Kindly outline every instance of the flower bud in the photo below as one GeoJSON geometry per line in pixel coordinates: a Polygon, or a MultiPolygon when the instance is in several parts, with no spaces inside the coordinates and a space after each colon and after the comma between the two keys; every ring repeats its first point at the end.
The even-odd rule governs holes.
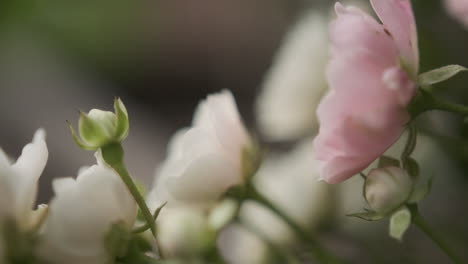
{"type": "Polygon", "coordinates": [[[121,142],[128,136],[129,124],[128,113],[122,101],[117,98],[114,102],[115,113],[108,111],[104,111],[97,109],[93,109],[87,114],[83,112],[80,112],[79,128],[80,139],[71,125],[70,127],[74,140],[81,148],[89,150],[96,150],[110,143],[121,142]]]}
{"type": "Polygon", "coordinates": [[[364,193],[366,199],[370,207],[376,212],[382,214],[388,213],[397,208],[409,198],[413,188],[413,182],[411,178],[405,170],[395,166],[380,168],[370,171],[366,179],[364,193]]]}

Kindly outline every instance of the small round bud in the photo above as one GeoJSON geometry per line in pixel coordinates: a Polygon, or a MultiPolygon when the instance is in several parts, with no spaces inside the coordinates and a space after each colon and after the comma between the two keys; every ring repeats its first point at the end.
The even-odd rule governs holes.
{"type": "Polygon", "coordinates": [[[71,125],[70,126],[75,142],[82,148],[90,150],[96,150],[110,143],[121,142],[128,136],[129,125],[128,114],[124,105],[120,99],[116,99],[114,105],[115,113],[107,111],[103,111],[98,109],[93,109],[87,114],[83,112],[80,112],[79,128],[80,138],[79,138],[71,125]]]}
{"type": "Polygon", "coordinates": [[[370,171],[365,181],[364,194],[369,205],[376,213],[385,214],[397,208],[409,198],[413,188],[413,182],[411,178],[405,170],[399,167],[391,166],[392,167],[378,168],[370,171]]]}

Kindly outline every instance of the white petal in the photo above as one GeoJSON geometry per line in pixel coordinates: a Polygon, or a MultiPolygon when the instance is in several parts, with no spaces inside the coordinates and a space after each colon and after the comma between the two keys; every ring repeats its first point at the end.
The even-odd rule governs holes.
{"type": "Polygon", "coordinates": [[[45,141],[45,132],[41,129],[39,129],[34,136],[33,142],[28,144],[23,148],[21,156],[18,159],[15,164],[12,165],[12,170],[15,175],[13,180],[14,184],[16,200],[15,207],[16,215],[17,219],[21,222],[21,226],[28,225],[28,215],[31,211],[35,202],[39,178],[45,167],[48,157],[48,150],[45,141]]]}
{"type": "Polygon", "coordinates": [[[259,96],[256,105],[256,112],[262,133],[270,139],[275,140],[291,140],[312,133],[318,126],[315,111],[320,100],[327,90],[327,85],[325,77],[325,68],[328,58],[328,22],[326,17],[315,11],[308,13],[302,18],[298,22],[285,38],[281,47],[276,55],[272,66],[267,73],[259,96]]]}
{"type": "Polygon", "coordinates": [[[123,221],[129,227],[133,226],[136,216],[136,203],[119,176],[110,168],[98,165],[94,165],[81,173],[76,180],[69,178],[55,180],[53,184],[56,195],[50,206],[50,213],[46,223],[41,251],[45,258],[53,263],[89,263],[105,263],[108,259],[107,251],[104,244],[103,238],[110,230],[112,224],[118,221],[123,221]]]}

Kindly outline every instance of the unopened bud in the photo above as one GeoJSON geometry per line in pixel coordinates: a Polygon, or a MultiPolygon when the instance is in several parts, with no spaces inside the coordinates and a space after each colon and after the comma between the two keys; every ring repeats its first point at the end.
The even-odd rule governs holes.
{"type": "Polygon", "coordinates": [[[129,124],[128,114],[124,105],[120,99],[116,99],[114,105],[115,113],[108,111],[104,111],[97,109],[93,109],[87,114],[83,112],[80,113],[79,128],[80,137],[79,138],[72,126],[70,125],[71,132],[76,143],[82,148],[90,150],[96,150],[111,143],[120,143],[128,136],[129,124]]]}
{"type": "Polygon", "coordinates": [[[413,183],[412,179],[404,169],[394,166],[389,167],[380,168],[370,171],[366,179],[364,193],[366,199],[371,209],[380,214],[386,214],[396,209],[408,199],[413,189],[413,183]]]}

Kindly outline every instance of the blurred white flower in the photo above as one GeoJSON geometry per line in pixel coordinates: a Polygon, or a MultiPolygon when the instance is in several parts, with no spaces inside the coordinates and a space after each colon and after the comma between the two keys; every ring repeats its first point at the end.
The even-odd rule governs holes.
{"type": "Polygon", "coordinates": [[[262,133],[270,139],[275,140],[289,140],[313,133],[319,127],[315,112],[317,106],[327,89],[325,69],[328,58],[328,20],[326,16],[316,11],[308,11],[298,22],[285,38],[283,44],[275,58],[272,66],[265,78],[256,106],[257,117],[262,133]]]}
{"type": "Polygon", "coordinates": [[[454,18],[460,23],[463,24],[468,30],[468,1],[464,0],[444,0],[446,8],[450,15],[454,18]]]}
{"type": "MultiPolygon", "coordinates": [[[[311,139],[300,144],[292,151],[276,157],[272,156],[264,162],[254,179],[254,183],[259,191],[265,195],[269,200],[277,206],[297,223],[305,229],[312,231],[316,230],[333,209],[334,203],[334,197],[331,191],[331,186],[318,180],[318,164],[314,157],[314,153],[311,139]]],[[[290,243],[294,238],[294,234],[284,222],[268,209],[261,206],[255,203],[246,203],[241,210],[241,219],[247,224],[264,234],[270,241],[278,243],[290,243]]]]}
{"type": "MultiPolygon", "coordinates": [[[[12,221],[16,224],[20,231],[27,231],[37,226],[37,223],[41,221],[45,215],[44,210],[33,211],[36,200],[38,185],[38,181],[45,167],[48,157],[48,151],[45,140],[45,131],[39,128],[36,132],[31,143],[27,144],[23,149],[21,155],[16,162],[12,162],[2,149],[0,149],[0,231],[4,228],[5,221],[12,221]]],[[[0,233],[0,263],[4,262],[5,251],[4,236],[0,233]]]]}
{"type": "Polygon", "coordinates": [[[220,247],[221,254],[225,257],[228,263],[235,264],[245,264],[249,263],[262,264],[269,264],[268,258],[269,254],[269,249],[267,245],[260,237],[238,224],[233,224],[224,230],[220,235],[218,240],[220,247]]]}
{"type": "Polygon", "coordinates": [[[36,217],[34,217],[33,207],[35,206],[39,178],[42,173],[48,158],[48,150],[45,141],[45,134],[44,130],[40,129],[35,133],[32,143],[27,144],[23,149],[21,155],[14,164],[0,148],[0,225],[6,220],[11,220],[15,221],[20,229],[24,231],[34,226],[36,217]]]}
{"type": "Polygon", "coordinates": [[[57,179],[53,181],[55,196],[50,205],[50,210],[43,235],[43,241],[40,252],[46,260],[52,263],[68,263],[72,264],[93,263],[99,264],[110,263],[110,256],[105,245],[105,237],[110,232],[112,223],[121,223],[130,228],[134,225],[137,212],[137,207],[134,199],[119,176],[111,169],[105,165],[98,159],[98,164],[81,171],[76,180],[72,178],[57,179]]]}
{"type": "Polygon", "coordinates": [[[179,206],[175,207],[169,207],[163,209],[157,219],[158,243],[160,249],[165,257],[170,257],[187,258],[199,256],[201,255],[215,245],[216,233],[209,223],[208,216],[205,211],[197,207],[185,206],[179,206]]]}
{"type": "Polygon", "coordinates": [[[176,133],[170,141],[168,149],[168,156],[157,173],[156,186],[150,194],[148,200],[151,209],[166,201],[170,203],[193,203],[206,204],[216,200],[224,192],[230,187],[244,182],[245,176],[242,172],[242,156],[243,150],[251,145],[249,136],[241,120],[232,94],[228,91],[224,91],[217,94],[211,95],[199,104],[194,116],[192,127],[183,129],[176,133]]]}

